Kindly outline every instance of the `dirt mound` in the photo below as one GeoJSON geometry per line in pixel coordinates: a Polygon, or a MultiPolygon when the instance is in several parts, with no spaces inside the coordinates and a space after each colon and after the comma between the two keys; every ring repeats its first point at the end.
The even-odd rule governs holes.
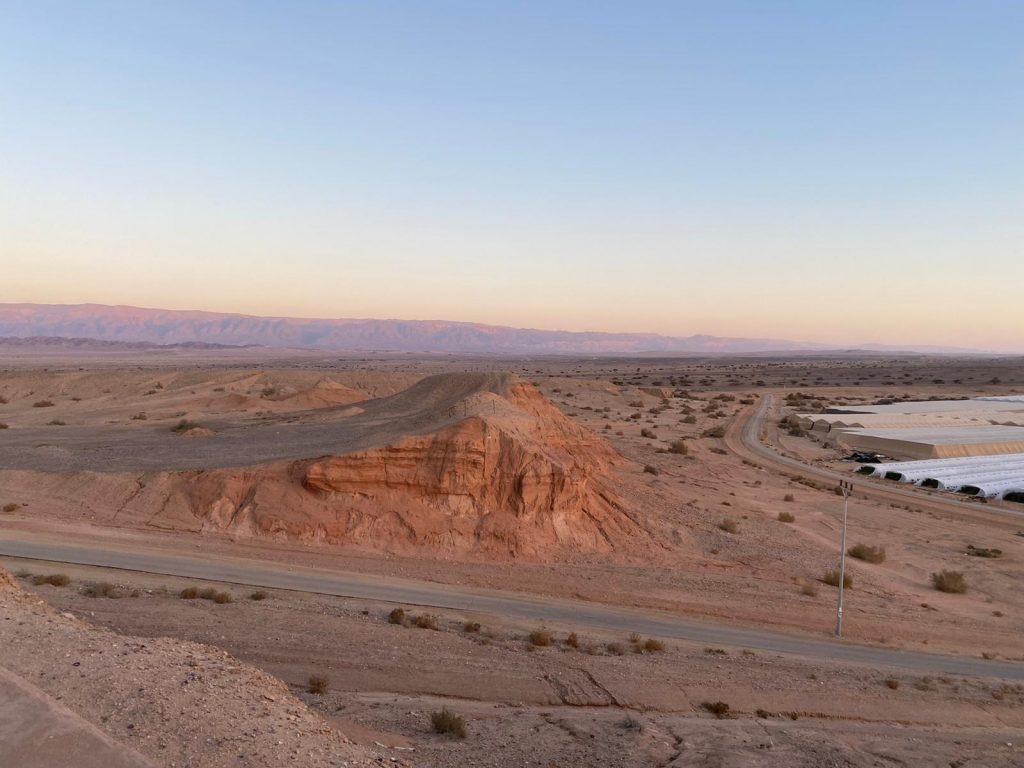
{"type": "MultiPolygon", "coordinates": [[[[240,735],[245,737],[246,766],[279,766],[301,752],[303,766],[376,765],[373,754],[353,745],[293,695],[284,683],[212,647],[168,638],[134,638],[93,626],[67,613],[59,613],[32,594],[26,593],[7,572],[0,568],[0,610],[9,619],[0,630],[4,651],[0,665],[31,683],[113,739],[165,765],[237,766],[240,735]]],[[[5,752],[0,745],[0,764],[5,752]]]]}
{"type": "Polygon", "coordinates": [[[337,405],[346,405],[367,400],[366,396],[357,390],[329,379],[322,379],[308,389],[285,398],[281,401],[295,408],[306,408],[310,409],[327,407],[337,405]]]}
{"type": "MultiPolygon", "coordinates": [[[[643,547],[648,535],[614,490],[613,467],[621,458],[600,436],[568,419],[529,384],[500,374],[448,374],[426,378],[396,395],[362,403],[358,414],[339,407],[334,422],[316,427],[317,440],[302,444],[312,457],[268,462],[246,467],[150,472],[140,475],[87,472],[56,475],[33,473],[31,484],[59,506],[74,504],[95,522],[223,533],[242,538],[271,537],[356,545],[379,550],[479,556],[532,557],[572,553],[623,553],[643,547]]],[[[223,436],[219,433],[199,442],[209,444],[223,436]]]]}

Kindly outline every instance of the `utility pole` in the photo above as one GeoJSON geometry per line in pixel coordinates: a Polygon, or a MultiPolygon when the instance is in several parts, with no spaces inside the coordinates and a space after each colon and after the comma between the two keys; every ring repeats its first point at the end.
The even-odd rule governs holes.
{"type": "Polygon", "coordinates": [[[844,498],[843,507],[841,542],[841,551],[838,586],[838,598],[836,616],[836,624],[835,635],[841,638],[842,628],[844,587],[845,571],[846,542],[847,524],[848,502],[853,489],[852,483],[845,481],[841,481],[839,487],[844,498]]]}

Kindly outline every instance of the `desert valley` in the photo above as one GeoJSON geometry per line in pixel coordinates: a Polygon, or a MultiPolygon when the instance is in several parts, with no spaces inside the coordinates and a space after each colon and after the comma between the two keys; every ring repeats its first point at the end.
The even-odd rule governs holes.
{"type": "Polygon", "coordinates": [[[78,723],[80,737],[104,742],[126,764],[197,765],[808,765],[1018,765],[1024,698],[1020,561],[1024,522],[1017,502],[969,500],[855,476],[848,451],[829,436],[788,427],[792,414],[879,402],[1009,394],[1024,389],[1024,368],[1014,359],[863,355],[646,359],[335,355],[255,349],[138,349],[9,343],[0,374],[0,498],[2,517],[4,669],[19,684],[78,723]],[[854,477],[848,541],[883,556],[847,560],[843,638],[833,638],[842,500],[834,489],[854,477]],[[936,591],[930,574],[959,571],[970,587],[962,594],[936,591]],[[1000,557],[970,557],[974,548],[999,551],[1000,557]]]}

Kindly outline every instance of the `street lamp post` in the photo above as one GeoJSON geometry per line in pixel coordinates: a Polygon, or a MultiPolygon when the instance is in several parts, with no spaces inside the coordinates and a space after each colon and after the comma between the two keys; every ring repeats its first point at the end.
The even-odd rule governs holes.
{"type": "Polygon", "coordinates": [[[846,540],[847,524],[848,502],[853,489],[851,483],[847,481],[841,481],[839,487],[844,498],[842,524],[840,561],[838,585],[838,594],[835,635],[841,638],[842,628],[844,587],[845,573],[846,540]]]}

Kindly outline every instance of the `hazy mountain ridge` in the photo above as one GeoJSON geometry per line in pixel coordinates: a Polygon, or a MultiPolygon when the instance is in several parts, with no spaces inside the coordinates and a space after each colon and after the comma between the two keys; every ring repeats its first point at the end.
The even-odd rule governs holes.
{"type": "MultiPolygon", "coordinates": [[[[817,351],[850,349],[849,345],[837,345],[769,339],[728,338],[705,335],[676,337],[654,334],[557,331],[515,328],[454,321],[423,321],[359,319],[309,319],[97,305],[0,304],[0,337],[55,337],[163,345],[202,344],[208,345],[307,348],[347,351],[434,352],[492,354],[731,354],[766,351],[817,351]]],[[[905,346],[864,345],[856,349],[891,350],[914,350],[905,346]]],[[[917,351],[938,352],[964,352],[971,351],[920,346],[917,351]]]]}

